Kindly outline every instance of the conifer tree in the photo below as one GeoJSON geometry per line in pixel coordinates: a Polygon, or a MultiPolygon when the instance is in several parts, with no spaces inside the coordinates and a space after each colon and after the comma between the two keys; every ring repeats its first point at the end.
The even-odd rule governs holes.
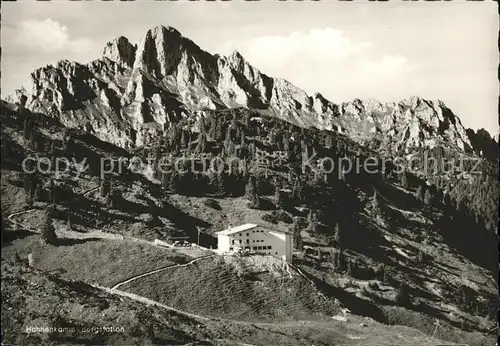
{"type": "Polygon", "coordinates": [[[111,189],[106,196],[106,205],[111,208],[113,207],[112,197],[113,191],[112,189],[111,189]]]}
{"type": "Polygon", "coordinates": [[[188,142],[189,142],[184,130],[181,130],[180,145],[180,146],[182,149],[186,149],[188,146],[188,142]]]}
{"type": "Polygon", "coordinates": [[[27,118],[25,118],[24,122],[23,131],[23,135],[26,140],[29,140],[29,138],[31,134],[31,123],[29,119],[27,118]]]}
{"type": "Polygon", "coordinates": [[[28,208],[32,208],[34,203],[34,194],[31,192],[35,190],[30,190],[25,196],[25,201],[26,205],[28,208]]]}
{"type": "Polygon", "coordinates": [[[241,135],[240,147],[246,147],[246,136],[244,132],[241,135]]]}
{"type": "Polygon", "coordinates": [[[275,190],[275,194],[276,206],[278,209],[283,209],[285,205],[285,201],[284,200],[283,195],[281,192],[281,191],[277,185],[274,186],[276,186],[275,190]]]}
{"type": "Polygon", "coordinates": [[[299,224],[297,219],[295,219],[292,227],[292,231],[294,244],[294,248],[301,250],[303,249],[303,243],[301,235],[301,229],[300,224],[299,224]]]}
{"type": "Polygon", "coordinates": [[[206,148],[206,135],[204,132],[200,132],[198,141],[197,145],[195,149],[195,153],[198,154],[205,152],[206,148]]]}
{"type": "Polygon", "coordinates": [[[401,283],[399,288],[396,293],[395,301],[398,305],[402,306],[407,304],[409,301],[409,295],[403,283],[401,283]]]}
{"type": "Polygon", "coordinates": [[[248,199],[252,199],[253,197],[256,193],[255,179],[253,176],[249,176],[245,191],[245,197],[248,199]]]}
{"type": "Polygon", "coordinates": [[[42,225],[41,236],[42,241],[47,244],[51,244],[55,245],[57,238],[55,231],[55,230],[52,224],[53,218],[54,209],[50,206],[45,212],[42,225]]]}
{"type": "Polygon", "coordinates": [[[176,172],[174,171],[176,170],[172,170],[169,177],[169,190],[175,193],[176,192],[177,192],[178,181],[178,177],[176,172]]]}
{"type": "Polygon", "coordinates": [[[199,127],[199,134],[205,136],[206,134],[206,130],[205,121],[203,117],[201,117],[200,116],[198,125],[199,127]]]}
{"type": "Polygon", "coordinates": [[[36,185],[34,196],[34,201],[39,201],[37,202],[43,201],[44,198],[43,194],[43,190],[41,182],[36,185]]]}
{"type": "Polygon", "coordinates": [[[167,173],[162,173],[161,178],[161,185],[163,189],[164,189],[168,188],[169,182],[169,177],[167,173]]]}
{"type": "Polygon", "coordinates": [[[225,152],[227,156],[232,156],[234,153],[234,144],[232,138],[231,126],[228,126],[224,143],[224,146],[225,152]]]}
{"type": "Polygon", "coordinates": [[[423,199],[425,204],[430,204],[432,200],[432,195],[430,191],[430,189],[426,189],[424,196],[424,198],[423,199]]]}
{"type": "Polygon", "coordinates": [[[416,198],[421,201],[423,201],[423,199],[424,199],[422,186],[420,185],[417,190],[416,194],[416,198]]]}
{"type": "Polygon", "coordinates": [[[374,192],[371,203],[372,211],[376,213],[380,211],[379,208],[379,204],[378,199],[377,192],[375,189],[374,192]]]}
{"type": "Polygon", "coordinates": [[[301,182],[299,178],[298,177],[295,181],[295,182],[292,189],[292,198],[297,201],[302,201],[304,196],[303,195],[303,190],[301,182]]]}
{"type": "Polygon", "coordinates": [[[49,187],[48,202],[53,205],[56,203],[57,198],[56,194],[57,196],[56,186],[53,179],[50,179],[49,187]]]}
{"type": "Polygon", "coordinates": [[[216,187],[218,192],[223,193],[225,192],[225,188],[226,184],[225,183],[226,179],[226,175],[224,170],[217,172],[216,179],[216,183],[217,181],[216,187]]]}
{"type": "Polygon", "coordinates": [[[110,190],[111,181],[108,175],[104,175],[103,179],[101,179],[100,190],[100,196],[102,197],[106,197],[108,194],[110,190]]]}
{"type": "Polygon", "coordinates": [[[337,246],[341,246],[341,237],[339,224],[338,223],[335,225],[334,232],[334,237],[333,239],[334,241],[337,246]]]}
{"type": "Polygon", "coordinates": [[[406,189],[408,188],[408,184],[406,172],[404,170],[401,174],[401,186],[406,189]]]}
{"type": "Polygon", "coordinates": [[[257,188],[254,177],[250,176],[246,187],[245,195],[248,200],[249,198],[250,204],[250,208],[254,209],[258,209],[260,206],[260,199],[257,192],[257,188]]]}
{"type": "Polygon", "coordinates": [[[214,139],[218,142],[220,142],[221,141],[223,137],[223,133],[222,122],[223,121],[219,120],[216,123],[215,131],[215,135],[214,139]]]}
{"type": "Polygon", "coordinates": [[[309,225],[308,226],[308,230],[313,234],[315,234],[317,231],[318,222],[317,218],[317,214],[310,210],[310,212],[308,218],[309,225]]]}
{"type": "Polygon", "coordinates": [[[346,270],[348,275],[351,275],[352,273],[352,269],[353,265],[351,260],[348,259],[347,262],[347,268],[346,270]]]}
{"type": "Polygon", "coordinates": [[[339,270],[344,270],[345,266],[345,258],[342,247],[340,247],[337,252],[336,267],[339,270]]]}

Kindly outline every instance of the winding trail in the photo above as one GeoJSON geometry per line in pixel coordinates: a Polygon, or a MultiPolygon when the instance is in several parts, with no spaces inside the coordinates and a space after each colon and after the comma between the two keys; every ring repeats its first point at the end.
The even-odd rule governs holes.
{"type": "MultiPolygon", "coordinates": [[[[155,246],[159,246],[151,241],[144,240],[144,239],[127,236],[104,232],[97,230],[92,231],[83,233],[82,232],[72,231],[63,229],[57,231],[57,236],[63,236],[70,239],[82,239],[95,238],[111,240],[123,240],[125,239],[155,246]]],[[[40,234],[41,232],[38,230],[29,228],[19,222],[14,220],[13,217],[24,214],[40,210],[35,208],[31,208],[14,212],[8,215],[6,218],[8,221],[20,228],[34,233],[40,234]]],[[[80,194],[81,196],[85,196],[100,189],[99,186],[85,191],[80,194]]]]}
{"type": "Polygon", "coordinates": [[[211,318],[183,311],[167,305],[158,302],[145,297],[140,296],[133,293],[128,292],[119,290],[115,288],[112,288],[95,284],[89,284],[93,287],[101,290],[105,292],[110,294],[129,298],[147,305],[153,306],[157,306],[176,313],[184,316],[198,320],[207,321],[214,319],[211,318]]]}
{"type": "Polygon", "coordinates": [[[111,290],[115,290],[120,286],[128,283],[140,278],[148,276],[162,271],[171,268],[185,267],[194,263],[201,260],[216,256],[216,254],[211,254],[213,255],[209,255],[201,257],[195,258],[192,260],[186,263],[182,264],[176,264],[170,265],[157,269],[141,274],[135,276],[118,283],[111,288],[111,290]]]}

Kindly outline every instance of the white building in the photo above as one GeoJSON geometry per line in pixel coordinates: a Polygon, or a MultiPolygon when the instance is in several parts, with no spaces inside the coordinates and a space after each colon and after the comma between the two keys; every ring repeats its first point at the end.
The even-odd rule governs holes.
{"type": "Polygon", "coordinates": [[[216,233],[218,240],[218,253],[246,251],[261,254],[272,255],[288,262],[292,262],[293,235],[287,232],[265,228],[256,224],[246,224],[236,227],[230,227],[227,229],[216,233]]]}

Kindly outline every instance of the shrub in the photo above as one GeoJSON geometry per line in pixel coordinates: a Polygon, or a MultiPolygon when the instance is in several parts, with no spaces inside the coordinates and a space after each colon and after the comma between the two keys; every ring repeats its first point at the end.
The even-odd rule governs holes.
{"type": "Polygon", "coordinates": [[[396,293],[395,300],[396,304],[403,306],[409,303],[409,295],[403,284],[401,284],[401,285],[396,293]]]}
{"type": "Polygon", "coordinates": [[[289,224],[291,224],[293,221],[292,217],[286,212],[283,210],[276,210],[271,213],[272,216],[276,218],[276,220],[289,224]]]}
{"type": "Polygon", "coordinates": [[[286,212],[282,210],[276,210],[268,214],[266,214],[262,216],[263,220],[274,224],[278,224],[280,221],[289,224],[291,224],[293,221],[292,217],[286,212]]]}
{"type": "Polygon", "coordinates": [[[373,270],[374,274],[374,276],[378,279],[385,281],[385,274],[386,270],[384,264],[381,263],[373,270]]]}
{"type": "Polygon", "coordinates": [[[207,198],[209,199],[205,199],[203,203],[204,203],[204,205],[213,209],[220,210],[221,210],[221,206],[220,206],[219,202],[213,199],[207,198]]]}
{"type": "Polygon", "coordinates": [[[275,216],[271,213],[272,214],[266,214],[262,216],[262,220],[263,220],[270,223],[277,224],[278,224],[279,221],[277,220],[275,216]]]}

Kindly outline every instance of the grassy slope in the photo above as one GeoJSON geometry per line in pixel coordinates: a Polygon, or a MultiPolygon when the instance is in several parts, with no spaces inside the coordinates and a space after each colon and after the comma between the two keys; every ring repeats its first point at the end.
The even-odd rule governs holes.
{"type": "Polygon", "coordinates": [[[21,258],[27,259],[29,253],[33,254],[34,268],[54,272],[59,272],[60,277],[66,280],[73,280],[99,284],[105,286],[111,286],[136,275],[152,270],[185,261],[185,257],[163,248],[127,240],[87,239],[63,246],[41,245],[38,235],[30,235],[22,239],[15,239],[11,245],[4,248],[2,252],[2,260],[13,258],[16,251],[21,258]]]}
{"type": "Polygon", "coordinates": [[[308,281],[298,275],[295,270],[283,266],[281,262],[271,257],[254,256],[238,260],[239,263],[230,263],[231,258],[225,260],[221,257],[209,258],[187,267],[173,268],[129,283],[123,286],[123,290],[129,291],[178,308],[195,313],[241,320],[264,321],[273,321],[303,319],[312,319],[323,316],[329,317],[339,311],[338,302],[332,297],[322,297],[308,281]],[[251,265],[252,261],[261,265],[251,265]]]}
{"type": "Polygon", "coordinates": [[[438,345],[440,341],[436,339],[428,343],[429,337],[409,328],[396,326],[387,327],[372,321],[354,316],[348,318],[349,323],[333,320],[326,323],[318,321],[296,322],[285,324],[256,324],[213,320],[202,321],[186,317],[157,307],[144,305],[126,298],[115,297],[88,286],[80,282],[68,282],[51,275],[10,262],[2,261],[2,321],[3,342],[10,344],[31,344],[46,345],[75,343],[80,344],[145,345],[152,344],[175,345],[241,345],[245,344],[260,345],[312,345],[352,344],[407,345],[438,345]],[[69,329],[54,333],[25,333],[27,326],[50,327],[56,325],[69,329]],[[107,327],[124,328],[119,332],[88,333],[84,331],[93,328],[107,327]]]}

